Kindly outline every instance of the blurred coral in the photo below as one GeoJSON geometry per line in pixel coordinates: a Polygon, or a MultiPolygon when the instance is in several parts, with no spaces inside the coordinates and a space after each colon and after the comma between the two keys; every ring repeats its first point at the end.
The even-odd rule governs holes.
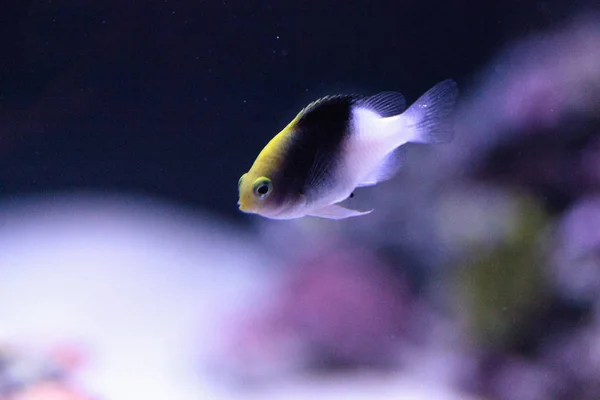
{"type": "Polygon", "coordinates": [[[388,364],[393,353],[394,344],[402,334],[403,328],[410,323],[410,297],[405,283],[398,277],[390,273],[392,269],[367,249],[338,246],[328,251],[309,257],[291,270],[281,291],[280,303],[277,307],[282,322],[307,341],[322,363],[333,365],[369,365],[388,364]]]}
{"type": "Polygon", "coordinates": [[[76,360],[83,360],[83,353],[76,345],[60,345],[52,346],[44,351],[35,346],[27,347],[6,345],[0,351],[0,400],[89,400],[93,398],[75,387],[72,382],[72,377],[78,366],[76,360]]]}
{"type": "Polygon", "coordinates": [[[489,368],[491,369],[489,382],[486,382],[486,392],[492,396],[491,398],[499,400],[544,400],[561,398],[562,393],[565,389],[565,383],[557,370],[546,365],[525,359],[516,357],[509,357],[505,359],[494,360],[494,364],[489,368]]]}
{"type": "Polygon", "coordinates": [[[580,167],[586,180],[585,186],[591,190],[596,191],[600,191],[600,128],[595,136],[595,138],[583,151],[581,157],[581,165],[580,167]]]}
{"type": "MultiPolygon", "coordinates": [[[[397,361],[394,355],[411,319],[410,296],[406,283],[399,277],[391,273],[391,267],[366,248],[343,245],[323,248],[286,269],[267,309],[252,322],[241,327],[243,331],[234,335],[247,338],[238,344],[237,352],[231,356],[238,357],[248,353],[248,347],[262,342],[260,355],[270,357],[272,348],[289,349],[277,355],[282,358],[293,358],[296,364],[310,369],[367,367],[372,368],[388,367],[397,361]],[[302,349],[303,354],[289,353],[294,349],[302,349]],[[296,344],[287,348],[281,343],[296,344]]],[[[259,359],[245,367],[251,369],[262,363],[259,359]]]]}
{"type": "Polygon", "coordinates": [[[6,400],[96,400],[96,398],[87,395],[74,388],[73,388],[68,385],[56,382],[43,382],[34,385],[14,395],[6,397],[6,400]]]}
{"type": "Polygon", "coordinates": [[[548,249],[551,253],[548,274],[557,291],[567,298],[573,301],[579,301],[592,302],[600,296],[600,197],[594,196],[582,199],[569,210],[561,221],[557,228],[552,248],[548,249]]]}
{"type": "Polygon", "coordinates": [[[471,188],[461,197],[453,196],[449,197],[445,215],[440,219],[443,229],[453,233],[453,243],[460,243],[464,250],[461,257],[457,257],[458,269],[448,274],[454,274],[456,287],[452,293],[457,309],[468,320],[478,344],[487,348],[511,346],[536,322],[534,318],[544,308],[549,295],[541,261],[541,237],[548,223],[547,216],[540,204],[530,197],[507,192],[471,188]],[[450,227],[443,226],[450,223],[450,227]]]}

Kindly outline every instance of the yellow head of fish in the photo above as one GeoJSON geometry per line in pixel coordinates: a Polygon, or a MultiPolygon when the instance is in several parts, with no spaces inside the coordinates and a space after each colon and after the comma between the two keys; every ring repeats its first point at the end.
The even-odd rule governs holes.
{"type": "Polygon", "coordinates": [[[289,212],[300,202],[300,198],[290,198],[286,193],[286,185],[281,176],[281,166],[284,161],[285,151],[291,141],[292,130],[289,125],[272,139],[259,154],[249,171],[241,176],[238,182],[239,197],[238,204],[240,210],[246,213],[253,213],[277,219],[283,210],[289,212]]]}

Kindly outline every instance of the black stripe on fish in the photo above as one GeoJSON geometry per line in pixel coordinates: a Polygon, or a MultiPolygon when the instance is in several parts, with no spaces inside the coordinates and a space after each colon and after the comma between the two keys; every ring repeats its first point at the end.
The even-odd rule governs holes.
{"type": "Polygon", "coordinates": [[[310,104],[302,111],[293,127],[285,155],[274,185],[282,202],[289,196],[294,198],[300,195],[305,195],[309,201],[318,197],[321,192],[326,190],[335,184],[335,172],[341,157],[342,145],[349,134],[353,106],[360,97],[353,95],[336,95],[322,98],[310,104]]]}

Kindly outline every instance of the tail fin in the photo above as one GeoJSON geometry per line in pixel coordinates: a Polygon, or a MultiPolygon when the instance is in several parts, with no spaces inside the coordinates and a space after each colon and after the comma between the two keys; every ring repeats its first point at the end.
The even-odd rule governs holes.
{"type": "Polygon", "coordinates": [[[456,83],[453,80],[449,79],[441,82],[436,85],[424,94],[404,112],[409,127],[413,132],[410,142],[425,143],[444,143],[452,140],[454,133],[451,115],[458,95],[458,91],[456,83]]]}

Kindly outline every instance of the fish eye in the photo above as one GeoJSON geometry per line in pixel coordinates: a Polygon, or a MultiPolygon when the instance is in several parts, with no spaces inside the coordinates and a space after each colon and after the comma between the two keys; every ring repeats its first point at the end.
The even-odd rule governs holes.
{"type": "Polygon", "coordinates": [[[261,199],[266,197],[271,192],[272,188],[272,184],[271,180],[265,177],[262,177],[257,179],[254,183],[254,193],[261,199]]]}

